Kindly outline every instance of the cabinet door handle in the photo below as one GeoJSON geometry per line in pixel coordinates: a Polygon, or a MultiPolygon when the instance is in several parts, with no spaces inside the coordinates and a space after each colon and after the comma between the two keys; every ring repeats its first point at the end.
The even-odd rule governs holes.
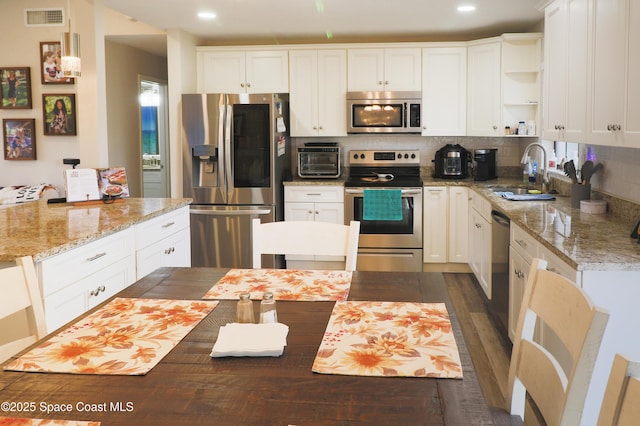
{"type": "Polygon", "coordinates": [[[479,223],[475,223],[476,228],[478,228],[478,229],[482,227],[483,226],[479,223]]]}
{"type": "Polygon", "coordinates": [[[86,259],[87,262],[91,262],[96,260],[107,255],[106,251],[101,253],[99,253],[91,257],[87,258],[86,259]]]}
{"type": "Polygon", "coordinates": [[[171,254],[171,253],[175,252],[175,248],[174,247],[170,247],[170,248],[165,249],[164,253],[167,255],[171,254]]]}
{"type": "Polygon", "coordinates": [[[165,229],[174,225],[176,223],[174,222],[170,222],[168,223],[167,223],[163,225],[162,226],[163,229],[165,229]]]}
{"type": "Polygon", "coordinates": [[[246,84],[242,83],[239,85],[243,88],[246,86],[244,85],[246,84]]]}
{"type": "Polygon", "coordinates": [[[92,296],[96,296],[100,294],[98,293],[104,292],[106,289],[107,288],[103,285],[102,285],[97,288],[91,291],[90,294],[92,296]]]}
{"type": "Polygon", "coordinates": [[[525,248],[527,247],[527,243],[523,240],[516,240],[516,241],[521,247],[525,248]]]}

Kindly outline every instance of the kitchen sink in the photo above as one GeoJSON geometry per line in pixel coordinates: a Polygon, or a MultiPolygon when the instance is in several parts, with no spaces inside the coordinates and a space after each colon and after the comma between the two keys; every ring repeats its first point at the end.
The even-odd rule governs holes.
{"type": "Polygon", "coordinates": [[[527,194],[529,190],[534,188],[521,187],[505,186],[493,186],[488,188],[493,192],[510,192],[514,194],[515,195],[527,194]]]}

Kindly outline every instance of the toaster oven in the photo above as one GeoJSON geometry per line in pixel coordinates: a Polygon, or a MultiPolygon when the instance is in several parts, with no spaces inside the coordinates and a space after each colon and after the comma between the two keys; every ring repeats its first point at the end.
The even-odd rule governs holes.
{"type": "Polygon", "coordinates": [[[308,143],[304,146],[298,147],[297,151],[298,175],[302,178],[338,178],[341,174],[340,147],[335,143],[308,143]]]}

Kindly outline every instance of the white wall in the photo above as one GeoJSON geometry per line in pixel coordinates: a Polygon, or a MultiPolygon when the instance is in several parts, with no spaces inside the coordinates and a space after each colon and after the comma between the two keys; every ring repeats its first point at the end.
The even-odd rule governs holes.
{"type": "Polygon", "coordinates": [[[99,98],[95,67],[94,28],[93,5],[83,0],[73,0],[71,16],[75,30],[81,34],[82,52],[82,76],[74,85],[42,85],[40,75],[41,64],[39,42],[60,40],[60,35],[67,27],[24,27],[24,8],[46,8],[61,7],[65,9],[68,3],[64,0],[22,0],[20,1],[2,1],[2,42],[0,46],[0,67],[30,67],[31,81],[32,109],[24,110],[0,110],[0,118],[7,119],[34,118],[36,122],[35,134],[37,159],[33,161],[7,161],[0,155],[0,186],[15,184],[32,184],[47,182],[62,188],[62,170],[67,167],[62,164],[62,158],[73,157],[81,159],[81,166],[92,167],[100,166],[106,160],[98,147],[99,142],[98,105],[104,100],[99,98]],[[45,136],[43,128],[42,93],[50,94],[61,93],[74,93],[76,97],[77,119],[77,136],[45,136]]]}

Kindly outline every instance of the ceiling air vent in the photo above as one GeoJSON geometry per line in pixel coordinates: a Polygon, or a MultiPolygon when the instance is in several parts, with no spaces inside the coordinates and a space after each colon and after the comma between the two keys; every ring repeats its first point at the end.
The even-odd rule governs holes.
{"type": "Polygon", "coordinates": [[[48,9],[25,9],[25,27],[58,26],[64,26],[64,8],[50,8],[48,9]]]}

